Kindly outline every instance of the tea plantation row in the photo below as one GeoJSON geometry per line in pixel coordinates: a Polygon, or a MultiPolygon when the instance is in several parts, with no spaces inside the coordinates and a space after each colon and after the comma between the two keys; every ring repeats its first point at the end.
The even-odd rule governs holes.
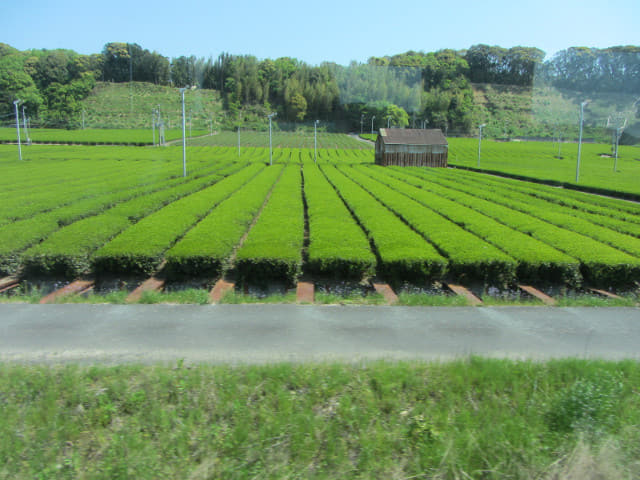
{"type": "Polygon", "coordinates": [[[173,156],[164,149],[113,149],[113,158],[101,152],[92,159],[89,149],[69,153],[67,157],[44,154],[41,158],[18,164],[0,151],[0,271],[1,275],[23,274],[74,277],[86,274],[149,275],[161,268],[169,278],[200,277],[214,278],[229,270],[250,282],[295,281],[303,274],[358,279],[376,274],[390,281],[421,283],[445,280],[503,285],[517,282],[550,283],[575,286],[585,283],[604,287],[631,285],[640,280],[640,206],[635,203],[460,170],[377,167],[356,150],[323,150],[314,164],[313,150],[281,149],[274,152],[274,164],[270,167],[267,150],[256,148],[243,153],[239,160],[236,148],[190,148],[187,178],[182,177],[180,148],[173,156]]]}

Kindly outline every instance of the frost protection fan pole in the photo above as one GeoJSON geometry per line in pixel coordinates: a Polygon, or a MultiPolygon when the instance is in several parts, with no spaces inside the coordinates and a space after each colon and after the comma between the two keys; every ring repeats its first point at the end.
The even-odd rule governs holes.
{"type": "Polygon", "coordinates": [[[621,114],[614,114],[608,117],[607,124],[607,129],[611,129],[613,137],[612,150],[614,157],[614,166],[613,171],[616,172],[617,170],[618,153],[619,141],[625,128],[627,124],[627,119],[621,114]]]}
{"type": "Polygon", "coordinates": [[[16,123],[17,132],[17,136],[19,155],[19,160],[22,161],[21,146],[20,132],[19,115],[18,105],[22,102],[20,99],[13,101],[15,107],[16,123]]]}
{"type": "Polygon", "coordinates": [[[185,113],[185,97],[184,95],[186,88],[180,88],[181,97],[182,103],[182,123],[183,157],[183,177],[186,177],[186,136],[185,113]]]}
{"type": "Polygon", "coordinates": [[[478,155],[477,168],[480,168],[481,148],[482,133],[482,129],[486,126],[486,124],[483,124],[479,125],[479,136],[478,151],[478,155]]]}
{"type": "Polygon", "coordinates": [[[317,126],[319,122],[319,120],[315,120],[314,125],[314,163],[318,164],[317,163],[317,126]]]}
{"type": "Polygon", "coordinates": [[[578,148],[577,164],[576,171],[576,178],[575,180],[577,184],[579,180],[579,174],[581,154],[581,149],[583,130],[583,124],[584,108],[588,103],[588,101],[581,102],[580,117],[579,139],[578,148]]]}
{"type": "Polygon", "coordinates": [[[268,115],[269,121],[269,151],[270,165],[272,165],[272,118],[278,114],[276,113],[272,113],[268,115]]]}
{"type": "Polygon", "coordinates": [[[27,142],[27,145],[30,145],[29,133],[27,127],[27,119],[25,110],[25,106],[24,103],[22,107],[23,121],[23,128],[25,133],[25,137],[27,142]]]}

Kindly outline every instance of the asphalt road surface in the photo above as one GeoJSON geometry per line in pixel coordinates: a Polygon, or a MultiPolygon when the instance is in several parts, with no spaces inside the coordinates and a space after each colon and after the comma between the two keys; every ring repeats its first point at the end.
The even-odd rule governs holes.
{"type": "Polygon", "coordinates": [[[357,361],[379,359],[397,360],[402,359],[443,360],[474,355],[503,358],[540,359],[571,357],[612,359],[632,358],[640,360],[640,308],[472,307],[299,306],[295,305],[71,305],[45,305],[1,304],[0,309],[0,361],[50,363],[170,363],[181,359],[194,363],[272,363],[284,361],[357,361]]]}

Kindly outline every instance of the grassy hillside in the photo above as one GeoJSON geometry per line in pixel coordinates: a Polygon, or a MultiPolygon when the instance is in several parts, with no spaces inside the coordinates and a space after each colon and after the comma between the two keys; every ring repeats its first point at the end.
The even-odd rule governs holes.
{"type": "MultiPolygon", "coordinates": [[[[83,102],[83,107],[85,111],[85,128],[151,128],[152,110],[159,107],[165,124],[165,128],[172,129],[181,127],[181,96],[178,89],[169,87],[140,82],[126,83],[109,83],[99,82],[93,92],[83,102]]],[[[209,130],[211,120],[215,130],[223,117],[221,100],[217,91],[209,90],[196,90],[185,92],[185,109],[187,121],[186,129],[189,129],[189,116],[191,112],[192,128],[209,130]]]]}
{"type": "MultiPolygon", "coordinates": [[[[471,132],[459,132],[465,134],[475,134],[476,125],[483,123],[487,125],[483,132],[486,137],[495,138],[518,137],[522,136],[551,138],[560,135],[566,140],[577,139],[580,103],[585,100],[590,101],[585,110],[584,136],[602,142],[610,141],[610,133],[606,128],[607,119],[613,112],[624,112],[629,122],[627,132],[633,132],[633,124],[637,122],[629,108],[633,100],[626,96],[608,93],[588,94],[572,91],[562,91],[547,87],[526,87],[505,85],[473,84],[475,106],[474,125],[471,132]]],[[[83,101],[86,128],[151,128],[152,110],[159,107],[167,129],[181,128],[181,97],[178,89],[146,83],[108,83],[100,82],[88,98],[83,101]]],[[[192,129],[209,130],[213,121],[213,130],[221,130],[227,117],[217,91],[209,90],[186,91],[185,104],[188,130],[190,115],[192,129]]],[[[253,129],[265,122],[263,113],[247,109],[245,113],[245,122],[251,123],[253,129]]]]}
{"type": "Polygon", "coordinates": [[[483,123],[487,125],[482,134],[494,138],[504,138],[518,136],[541,137],[550,137],[560,135],[565,139],[577,139],[581,101],[589,100],[584,115],[584,136],[599,141],[606,142],[610,140],[610,134],[606,128],[608,116],[621,111],[626,117],[630,126],[637,122],[630,108],[634,99],[626,95],[607,92],[587,93],[557,89],[549,87],[527,87],[506,85],[474,84],[473,88],[476,107],[475,124],[483,123]]]}

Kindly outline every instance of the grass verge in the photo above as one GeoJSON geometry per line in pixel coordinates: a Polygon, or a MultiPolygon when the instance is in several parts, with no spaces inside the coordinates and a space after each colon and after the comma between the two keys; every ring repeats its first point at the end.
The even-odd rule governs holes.
{"type": "MultiPolygon", "coordinates": [[[[594,294],[570,293],[554,297],[558,307],[633,307],[639,305],[640,299],[636,293],[626,293],[617,299],[609,298],[594,294]]],[[[144,292],[136,303],[145,304],[195,304],[204,305],[210,303],[209,290],[197,288],[185,289],[159,292],[144,292]]],[[[465,297],[449,294],[418,293],[401,291],[398,295],[397,306],[470,306],[465,297]]],[[[316,291],[314,304],[319,305],[335,304],[346,305],[386,305],[387,303],[383,296],[374,292],[369,293],[353,292],[339,294],[316,291]]],[[[279,304],[293,304],[297,303],[295,291],[260,295],[239,293],[235,290],[226,294],[219,303],[230,304],[254,304],[258,303],[279,304]]],[[[105,293],[91,293],[83,295],[74,295],[58,298],[57,303],[125,304],[129,291],[122,290],[105,293]]],[[[524,294],[507,295],[480,295],[484,306],[544,306],[541,301],[524,294]]],[[[36,286],[19,287],[12,293],[0,295],[0,303],[37,303],[46,295],[36,286]]]]}
{"type": "Polygon", "coordinates": [[[188,478],[192,479],[297,478],[478,478],[549,479],[553,478],[630,479],[640,476],[640,363],[631,361],[615,362],[568,360],[545,362],[492,360],[473,357],[447,363],[287,364],[260,366],[186,366],[182,363],[166,366],[25,366],[0,363],[0,478],[188,478]]]}

